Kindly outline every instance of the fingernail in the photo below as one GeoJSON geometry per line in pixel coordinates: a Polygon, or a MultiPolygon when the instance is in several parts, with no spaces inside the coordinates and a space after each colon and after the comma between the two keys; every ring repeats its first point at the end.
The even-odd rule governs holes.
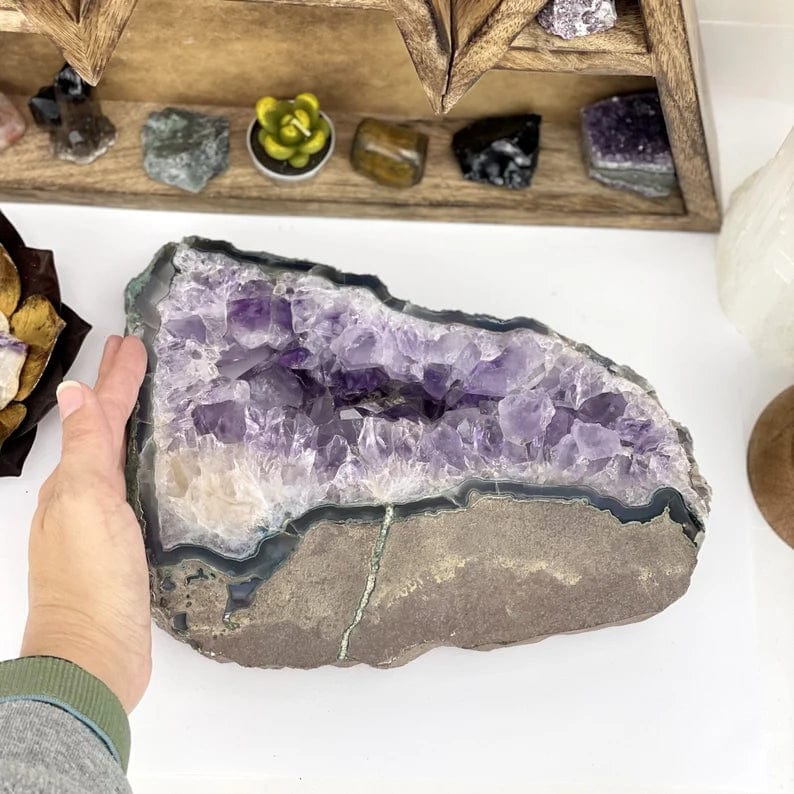
{"type": "Polygon", "coordinates": [[[57,387],[56,394],[59,407],[60,416],[62,421],[66,419],[83,405],[84,398],[81,384],[75,381],[64,381],[57,387]]]}

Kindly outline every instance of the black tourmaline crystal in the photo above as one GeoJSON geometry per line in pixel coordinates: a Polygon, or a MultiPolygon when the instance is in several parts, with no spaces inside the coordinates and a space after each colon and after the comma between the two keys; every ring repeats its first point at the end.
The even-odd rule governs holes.
{"type": "Polygon", "coordinates": [[[82,164],[89,164],[105,153],[115,143],[116,129],[110,120],[102,114],[99,100],[92,96],[93,88],[78,75],[67,63],[55,77],[52,85],[41,88],[37,94],[29,100],[29,108],[36,124],[49,131],[54,155],[60,159],[82,164]]]}
{"type": "Polygon", "coordinates": [[[541,116],[533,114],[481,119],[458,131],[453,138],[452,147],[465,179],[515,189],[529,187],[537,165],[540,136],[541,116]]]}

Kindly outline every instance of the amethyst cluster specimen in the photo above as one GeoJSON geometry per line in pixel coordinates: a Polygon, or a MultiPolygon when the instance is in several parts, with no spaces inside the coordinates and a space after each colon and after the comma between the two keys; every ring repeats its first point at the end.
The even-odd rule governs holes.
{"type": "Polygon", "coordinates": [[[584,152],[591,177],[610,187],[633,191],[650,198],[669,196],[677,184],[674,163],[658,93],[651,92],[611,97],[582,109],[582,128],[584,152]]]}
{"type": "Polygon", "coordinates": [[[155,614],[159,623],[206,654],[247,665],[304,667],[362,662],[383,667],[402,663],[438,644],[486,648],[650,616],[683,594],[689,583],[708,507],[708,490],[692,458],[689,434],[668,417],[648,385],[632,372],[528,319],[509,320],[425,310],[391,297],[379,280],[271,255],[240,253],[227,244],[193,238],[162,249],[149,269],[127,287],[128,326],[149,346],[150,367],[130,437],[130,498],[143,523],[153,574],[155,614]]]}

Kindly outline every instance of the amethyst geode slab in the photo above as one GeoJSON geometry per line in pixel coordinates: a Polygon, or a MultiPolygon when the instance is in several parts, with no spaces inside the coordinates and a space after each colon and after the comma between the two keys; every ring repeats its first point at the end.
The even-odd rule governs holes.
{"type": "Polygon", "coordinates": [[[437,644],[485,648],[646,617],[664,608],[687,589],[708,508],[709,491],[692,458],[689,434],[667,416],[649,385],[633,373],[535,322],[424,310],[391,297],[379,280],[266,254],[241,253],[227,244],[193,238],[163,248],[147,271],[127,287],[128,326],[146,342],[151,362],[130,437],[129,494],[144,527],[153,575],[154,614],[161,625],[207,654],[249,665],[309,667],[329,663],[398,664],[437,644]]]}

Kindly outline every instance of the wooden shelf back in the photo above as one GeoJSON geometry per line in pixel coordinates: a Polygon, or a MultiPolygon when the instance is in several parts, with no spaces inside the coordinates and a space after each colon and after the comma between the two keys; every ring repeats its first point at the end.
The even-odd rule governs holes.
{"type": "Polygon", "coordinates": [[[549,33],[534,19],[522,30],[495,68],[528,71],[562,71],[589,74],[609,74],[654,75],[654,69],[638,0],[617,0],[618,19],[615,27],[607,32],[566,40],[549,33]]]}
{"type": "Polygon", "coordinates": [[[22,13],[14,4],[11,0],[0,0],[0,32],[22,32],[33,31],[33,27],[22,13]]]}

